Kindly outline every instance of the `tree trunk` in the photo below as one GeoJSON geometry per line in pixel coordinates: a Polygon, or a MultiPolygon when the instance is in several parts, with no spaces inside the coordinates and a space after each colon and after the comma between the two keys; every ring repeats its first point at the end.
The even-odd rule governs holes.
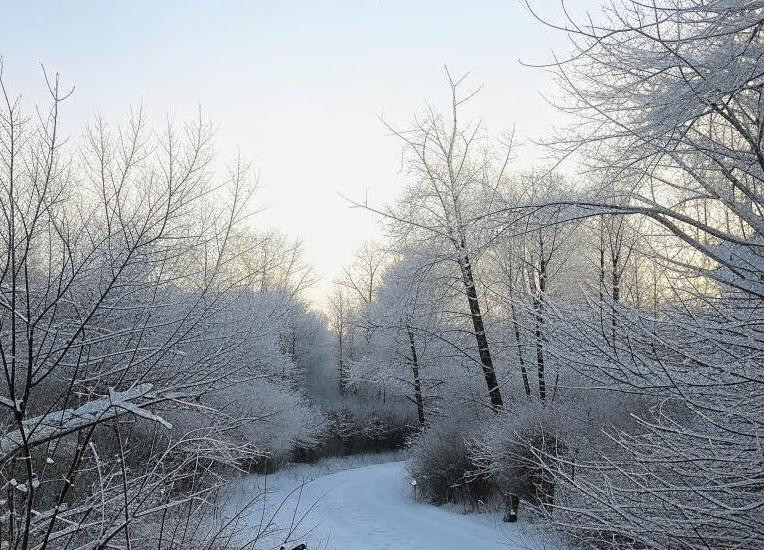
{"type": "Polygon", "coordinates": [[[605,255],[604,232],[604,220],[601,216],[600,220],[599,249],[599,304],[600,322],[602,327],[603,321],[603,306],[604,300],[605,278],[605,255]]]}
{"type": "Polygon", "coordinates": [[[522,351],[520,330],[516,315],[516,309],[513,303],[510,307],[511,308],[512,324],[517,345],[518,357],[522,378],[526,395],[530,397],[531,392],[527,370],[522,351]]]}
{"type": "Polygon", "coordinates": [[[612,346],[615,353],[616,347],[617,325],[618,325],[616,304],[620,301],[620,254],[615,254],[612,258],[612,292],[611,296],[613,301],[611,308],[611,318],[612,346]]]}
{"type": "Polygon", "coordinates": [[[521,343],[521,334],[515,306],[511,299],[514,295],[513,280],[511,272],[509,275],[509,292],[511,320],[513,328],[517,346],[518,359],[525,391],[527,396],[531,396],[531,391],[521,343]]]}
{"type": "Polygon", "coordinates": [[[418,359],[413,332],[408,326],[407,331],[410,343],[411,357],[411,366],[414,378],[414,387],[415,399],[420,426],[424,426],[425,421],[423,401],[419,371],[418,359]]]}
{"type": "Polygon", "coordinates": [[[340,394],[345,394],[345,373],[343,351],[343,344],[342,331],[338,331],[338,350],[339,358],[338,362],[339,372],[339,390],[340,394]]]}
{"type": "Polygon", "coordinates": [[[546,261],[542,258],[539,263],[538,286],[533,298],[533,303],[535,318],[535,339],[537,362],[537,369],[540,399],[544,401],[546,396],[545,377],[544,342],[544,332],[543,328],[544,322],[543,312],[546,282],[546,261]]]}
{"type": "Polygon", "coordinates": [[[534,297],[534,308],[536,311],[535,332],[537,363],[537,370],[539,390],[539,396],[542,401],[544,401],[546,396],[545,379],[545,369],[543,343],[543,313],[542,315],[543,306],[540,299],[534,297]]]}
{"type": "Polygon", "coordinates": [[[503,402],[495,371],[493,365],[475,285],[469,256],[465,251],[459,261],[468,302],[483,372],[489,394],[492,409],[497,412],[503,408],[503,402]]]}

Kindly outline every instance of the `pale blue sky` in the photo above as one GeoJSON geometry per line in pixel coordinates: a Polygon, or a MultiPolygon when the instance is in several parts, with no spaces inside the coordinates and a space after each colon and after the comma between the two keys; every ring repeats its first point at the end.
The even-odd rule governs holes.
{"type": "MultiPolygon", "coordinates": [[[[515,125],[521,137],[542,135],[556,116],[538,95],[550,85],[545,73],[520,66],[517,59],[544,60],[552,47],[565,49],[565,40],[534,21],[518,0],[465,1],[401,0],[293,1],[72,1],[0,1],[0,48],[10,86],[32,103],[42,91],[39,63],[61,73],[63,81],[76,85],[76,92],[64,113],[69,131],[74,133],[97,110],[115,119],[142,100],[157,123],[169,112],[180,118],[192,116],[198,103],[217,126],[221,156],[233,156],[237,147],[258,166],[264,188],[259,200],[269,206],[256,222],[302,236],[320,275],[328,282],[364,240],[379,234],[370,215],[349,209],[336,192],[361,197],[368,191],[371,200],[379,203],[391,200],[402,184],[397,143],[387,136],[376,118],[378,114],[404,125],[427,98],[437,102],[446,96],[442,66],[446,62],[454,72],[473,71],[472,83],[485,86],[472,107],[496,134],[515,125]]],[[[547,16],[559,19],[559,0],[533,0],[533,4],[547,16]]],[[[600,0],[575,0],[575,10],[593,9],[600,0]]]]}

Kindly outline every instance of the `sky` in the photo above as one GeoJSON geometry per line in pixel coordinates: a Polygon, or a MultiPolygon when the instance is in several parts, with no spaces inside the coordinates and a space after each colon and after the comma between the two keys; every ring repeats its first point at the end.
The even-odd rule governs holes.
{"type": "MultiPolygon", "coordinates": [[[[379,117],[403,128],[426,100],[441,106],[447,97],[444,63],[455,75],[470,71],[470,84],[483,87],[470,108],[495,135],[514,128],[523,145],[518,151],[518,163],[533,161],[532,139],[545,135],[558,116],[540,94],[551,89],[550,75],[519,63],[548,61],[551,50],[566,51],[565,38],[537,22],[519,0],[436,1],[432,0],[258,1],[132,0],[128,2],[84,1],[0,1],[0,47],[7,85],[29,104],[41,99],[44,88],[40,63],[76,90],[63,112],[66,131],[76,136],[97,111],[110,120],[123,120],[129,108],[143,102],[155,124],[162,124],[167,114],[179,120],[193,117],[199,105],[216,127],[217,148],[223,161],[240,152],[257,166],[262,187],[256,200],[263,209],[254,219],[256,226],[276,228],[301,239],[321,281],[311,294],[318,301],[364,241],[381,238],[379,222],[367,211],[351,208],[342,195],[380,205],[393,201],[406,180],[401,171],[400,144],[382,127],[379,117]]],[[[560,0],[530,0],[535,9],[546,18],[561,20],[560,0]]],[[[574,12],[596,9],[601,0],[574,0],[574,12]]]]}

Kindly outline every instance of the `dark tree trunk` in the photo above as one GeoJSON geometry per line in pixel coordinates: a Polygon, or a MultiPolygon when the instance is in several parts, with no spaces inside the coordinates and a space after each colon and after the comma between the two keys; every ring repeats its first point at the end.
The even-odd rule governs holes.
{"type": "Polygon", "coordinates": [[[515,306],[511,299],[514,295],[513,280],[512,275],[510,272],[509,277],[510,306],[511,320],[516,341],[519,364],[525,391],[526,395],[530,396],[531,392],[528,375],[524,359],[522,346],[521,343],[521,334],[515,306]]]}
{"type": "Polygon", "coordinates": [[[617,316],[616,303],[620,301],[620,254],[615,254],[612,258],[612,294],[611,294],[613,302],[611,309],[611,320],[612,342],[613,350],[616,351],[616,342],[618,321],[617,316]]]}
{"type": "Polygon", "coordinates": [[[344,394],[346,389],[346,378],[344,361],[343,350],[343,340],[341,330],[338,334],[338,350],[339,358],[338,362],[339,372],[339,390],[340,394],[344,394]]]}
{"type": "Polygon", "coordinates": [[[534,307],[536,311],[535,330],[537,370],[540,400],[544,401],[546,396],[545,379],[545,368],[543,344],[543,315],[542,311],[543,307],[541,300],[534,297],[534,307]]]}
{"type": "Polygon", "coordinates": [[[544,401],[546,397],[545,376],[544,343],[544,303],[546,284],[546,263],[542,256],[539,264],[538,281],[538,286],[533,298],[533,303],[535,318],[535,338],[539,394],[540,399],[544,401]]]}
{"type": "Polygon", "coordinates": [[[489,394],[492,409],[497,412],[503,408],[503,402],[495,371],[493,365],[476,289],[470,259],[465,251],[459,262],[468,302],[483,372],[489,394]]]}
{"type": "Polygon", "coordinates": [[[420,426],[424,426],[425,422],[424,408],[419,371],[418,358],[413,331],[407,326],[407,331],[409,339],[411,354],[411,366],[414,378],[414,387],[415,399],[420,426]]]}
{"type": "Polygon", "coordinates": [[[605,281],[605,255],[604,232],[603,223],[604,225],[604,221],[601,217],[600,222],[600,230],[599,261],[599,298],[600,320],[602,324],[605,281]]]}
{"type": "Polygon", "coordinates": [[[513,324],[514,333],[517,345],[518,357],[522,378],[526,395],[530,397],[531,392],[527,370],[522,351],[520,330],[516,315],[516,309],[513,303],[511,304],[512,326],[513,324]]]}

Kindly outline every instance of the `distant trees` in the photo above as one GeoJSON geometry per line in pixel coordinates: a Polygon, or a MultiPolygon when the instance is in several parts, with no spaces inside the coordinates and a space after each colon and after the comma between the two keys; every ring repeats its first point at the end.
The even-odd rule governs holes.
{"type": "MultiPolygon", "coordinates": [[[[387,271],[376,302],[370,314],[370,324],[373,328],[374,340],[372,344],[373,354],[370,359],[377,369],[383,361],[389,370],[384,373],[382,383],[387,378],[402,383],[406,390],[405,397],[415,405],[420,426],[424,426],[426,421],[426,402],[431,396],[427,393],[432,390],[433,380],[425,374],[435,369],[435,366],[426,366],[427,353],[437,335],[439,310],[442,306],[428,266],[418,265],[416,256],[404,255],[387,271]]],[[[432,403],[427,402],[427,408],[432,407],[432,403]]]]}
{"type": "Polygon", "coordinates": [[[389,260],[390,253],[376,243],[366,241],[356,253],[350,266],[343,268],[343,276],[339,279],[338,284],[348,289],[355,298],[364,306],[370,305],[376,297],[380,285],[389,260]]]}
{"type": "MultiPolygon", "coordinates": [[[[387,268],[391,259],[391,253],[378,244],[370,241],[363,244],[356,252],[350,265],[343,268],[343,275],[335,283],[336,287],[347,293],[349,304],[353,311],[353,321],[352,331],[359,330],[363,332],[365,345],[369,345],[373,330],[369,320],[370,309],[377,296],[387,268]]],[[[332,304],[337,300],[333,299],[332,304]]]]}
{"type": "Polygon", "coordinates": [[[303,245],[300,240],[291,238],[275,230],[259,231],[247,227],[237,238],[235,244],[237,255],[237,260],[234,266],[244,277],[246,286],[252,290],[263,292],[281,292],[296,298],[317,281],[311,265],[307,262],[303,245]]]}
{"type": "Polygon", "coordinates": [[[338,383],[339,392],[343,394],[348,390],[350,383],[350,371],[352,356],[353,337],[355,329],[355,325],[353,305],[349,295],[349,291],[340,285],[336,284],[329,298],[329,324],[336,338],[336,348],[338,383]]]}
{"type": "MultiPolygon", "coordinates": [[[[519,233],[520,237],[513,237],[517,244],[510,261],[517,262],[531,302],[533,322],[533,335],[539,399],[544,402],[547,393],[546,380],[545,346],[547,339],[546,314],[545,310],[548,297],[550,279],[563,269],[569,258],[570,239],[576,226],[570,215],[568,207],[561,206],[557,208],[548,208],[532,211],[522,219],[512,222],[510,232],[519,233]]],[[[524,191],[519,198],[519,204],[538,204],[547,201],[552,201],[562,193],[562,180],[553,174],[531,173],[520,177],[518,187],[524,191]]],[[[520,340],[515,326],[516,339],[520,340]]],[[[513,314],[514,324],[518,322],[513,314]]],[[[518,205],[517,198],[513,203],[518,205]]]]}

